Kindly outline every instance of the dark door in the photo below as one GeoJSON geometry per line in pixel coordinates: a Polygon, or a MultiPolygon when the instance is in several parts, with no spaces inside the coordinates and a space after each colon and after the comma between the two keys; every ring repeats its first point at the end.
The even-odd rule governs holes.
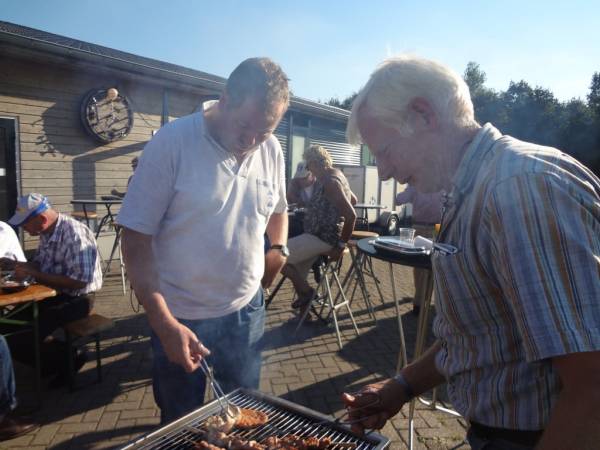
{"type": "Polygon", "coordinates": [[[16,158],[15,143],[15,121],[10,119],[0,119],[0,220],[5,221],[13,215],[16,207],[17,193],[16,158]]]}

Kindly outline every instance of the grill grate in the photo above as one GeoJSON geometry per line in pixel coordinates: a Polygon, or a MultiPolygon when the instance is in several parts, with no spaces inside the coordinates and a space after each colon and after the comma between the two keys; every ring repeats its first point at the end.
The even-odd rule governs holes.
{"type": "MultiPolygon", "coordinates": [[[[364,438],[356,437],[344,427],[333,424],[324,424],[320,422],[331,418],[296,404],[256,391],[243,389],[239,389],[227,395],[228,400],[238,406],[253,409],[265,412],[270,418],[266,425],[248,430],[234,430],[229,434],[248,440],[261,441],[268,436],[275,435],[282,437],[290,434],[294,434],[305,437],[312,436],[320,438],[329,437],[335,443],[354,443],[357,450],[377,450],[387,448],[389,440],[375,432],[364,438]]],[[[192,429],[201,426],[208,417],[220,411],[218,403],[214,401],[158,430],[144,436],[126,446],[121,450],[184,450],[193,448],[192,442],[200,439],[192,429]]],[[[342,446],[334,446],[328,447],[333,450],[342,446]]]]}

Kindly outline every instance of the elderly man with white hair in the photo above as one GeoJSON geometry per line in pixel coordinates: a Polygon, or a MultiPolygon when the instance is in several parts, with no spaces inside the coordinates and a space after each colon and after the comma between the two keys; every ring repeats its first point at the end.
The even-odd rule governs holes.
{"type": "Polygon", "coordinates": [[[439,240],[459,248],[457,254],[432,254],[437,315],[433,329],[437,340],[422,357],[402,369],[399,376],[368,386],[355,395],[344,394],[344,400],[354,419],[363,419],[354,427],[359,433],[366,428],[379,428],[410,399],[446,381],[452,405],[470,422],[468,438],[473,449],[542,449],[597,448],[600,437],[600,353],[600,180],[579,162],[556,149],[527,143],[502,134],[489,123],[481,126],[476,122],[468,88],[460,77],[445,66],[416,56],[399,56],[381,64],[355,99],[348,127],[349,141],[366,143],[376,159],[380,177],[413,185],[420,192],[446,191],[439,240]],[[357,409],[379,398],[376,406],[357,409]]]}

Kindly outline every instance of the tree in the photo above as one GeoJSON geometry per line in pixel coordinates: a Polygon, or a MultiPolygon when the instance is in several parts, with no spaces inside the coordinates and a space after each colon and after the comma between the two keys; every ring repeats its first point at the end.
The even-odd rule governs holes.
{"type": "Polygon", "coordinates": [[[352,104],[354,100],[358,94],[359,93],[355,92],[353,94],[341,101],[337,98],[333,97],[326,101],[325,103],[329,105],[348,110],[351,110],[352,106],[352,104]]]}
{"type": "Polygon", "coordinates": [[[478,64],[472,61],[468,62],[468,63],[464,73],[463,78],[469,87],[472,96],[476,96],[479,92],[481,90],[485,88],[485,82],[487,78],[485,72],[483,72],[478,64]]]}
{"type": "Polygon", "coordinates": [[[600,72],[595,72],[592,77],[592,81],[590,87],[590,92],[587,97],[588,99],[588,105],[595,115],[600,119],[600,72]]]}

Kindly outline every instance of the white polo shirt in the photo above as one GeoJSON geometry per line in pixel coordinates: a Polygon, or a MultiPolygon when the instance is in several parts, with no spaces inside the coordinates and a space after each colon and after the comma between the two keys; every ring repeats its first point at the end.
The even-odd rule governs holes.
{"type": "Polygon", "coordinates": [[[13,229],[7,223],[0,221],[0,258],[4,257],[24,262],[26,259],[25,257],[17,236],[13,229]]]}
{"type": "Polygon", "coordinates": [[[197,319],[220,317],[240,309],[250,301],[259,288],[264,269],[264,233],[271,213],[286,213],[284,162],[282,150],[276,138],[272,136],[239,164],[233,154],[222,148],[208,133],[204,125],[203,113],[199,112],[179,119],[164,126],[145,147],[135,175],[130,184],[118,217],[118,223],[133,230],[153,236],[153,250],[160,278],[160,288],[173,315],[178,318],[197,319]]]}

